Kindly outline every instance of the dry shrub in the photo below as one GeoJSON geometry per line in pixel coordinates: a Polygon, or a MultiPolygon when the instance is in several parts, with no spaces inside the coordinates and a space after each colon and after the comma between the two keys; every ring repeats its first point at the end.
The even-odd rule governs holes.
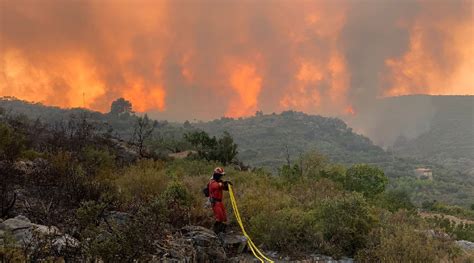
{"type": "Polygon", "coordinates": [[[423,226],[422,222],[416,215],[404,211],[400,211],[391,216],[378,227],[372,230],[369,236],[370,241],[365,249],[359,251],[356,256],[356,260],[362,262],[427,262],[454,261],[460,255],[460,251],[449,238],[435,231],[423,230],[423,226]]]}
{"type": "Polygon", "coordinates": [[[126,168],[123,172],[114,182],[120,194],[121,200],[125,203],[140,201],[146,202],[152,200],[163,192],[164,192],[168,184],[171,179],[165,172],[163,163],[159,161],[147,160],[143,160],[133,166],[126,168]]]}

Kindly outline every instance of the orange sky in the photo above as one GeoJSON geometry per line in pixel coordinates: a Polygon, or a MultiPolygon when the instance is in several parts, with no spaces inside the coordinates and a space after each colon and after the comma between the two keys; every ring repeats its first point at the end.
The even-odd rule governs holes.
{"type": "Polygon", "coordinates": [[[114,98],[123,97],[131,101],[136,112],[157,111],[159,116],[172,119],[205,119],[226,116],[236,117],[252,115],[258,110],[269,112],[291,109],[327,115],[354,115],[377,97],[410,94],[474,94],[473,15],[473,1],[408,1],[398,2],[393,0],[360,2],[354,1],[213,1],[209,0],[195,1],[100,1],[20,0],[16,1],[0,0],[0,96],[13,96],[27,100],[65,107],[85,107],[106,112],[114,98]]]}

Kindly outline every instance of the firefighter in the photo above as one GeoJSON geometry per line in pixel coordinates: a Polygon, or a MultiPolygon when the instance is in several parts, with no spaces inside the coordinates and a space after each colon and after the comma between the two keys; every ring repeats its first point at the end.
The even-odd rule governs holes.
{"type": "Polygon", "coordinates": [[[216,167],[214,170],[213,175],[208,185],[209,191],[209,197],[215,218],[215,222],[213,228],[214,232],[217,234],[225,232],[226,224],[227,219],[226,212],[224,205],[222,201],[223,195],[223,191],[228,191],[228,187],[231,183],[228,181],[223,181],[222,178],[225,174],[224,169],[220,167],[216,167]]]}

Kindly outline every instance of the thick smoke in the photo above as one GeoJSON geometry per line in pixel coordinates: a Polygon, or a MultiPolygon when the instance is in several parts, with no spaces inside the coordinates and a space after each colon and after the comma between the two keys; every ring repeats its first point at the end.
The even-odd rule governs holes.
{"type": "Polygon", "coordinates": [[[274,112],[289,109],[334,116],[343,116],[350,121],[356,113],[358,120],[351,120],[370,133],[374,99],[384,96],[419,93],[436,94],[473,94],[472,1],[233,1],[100,1],[20,0],[16,1],[0,0],[0,94],[67,107],[83,106],[106,112],[112,100],[122,96],[130,100],[137,111],[152,111],[158,117],[172,119],[209,119],[224,115],[236,117],[252,115],[255,111],[274,112]]]}

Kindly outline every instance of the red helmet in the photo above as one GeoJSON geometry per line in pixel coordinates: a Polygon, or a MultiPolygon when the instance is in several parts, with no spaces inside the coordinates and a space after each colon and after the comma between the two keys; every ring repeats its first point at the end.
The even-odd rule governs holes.
{"type": "Polygon", "coordinates": [[[214,174],[218,174],[225,175],[225,173],[224,169],[220,167],[216,167],[214,170],[214,174]]]}

